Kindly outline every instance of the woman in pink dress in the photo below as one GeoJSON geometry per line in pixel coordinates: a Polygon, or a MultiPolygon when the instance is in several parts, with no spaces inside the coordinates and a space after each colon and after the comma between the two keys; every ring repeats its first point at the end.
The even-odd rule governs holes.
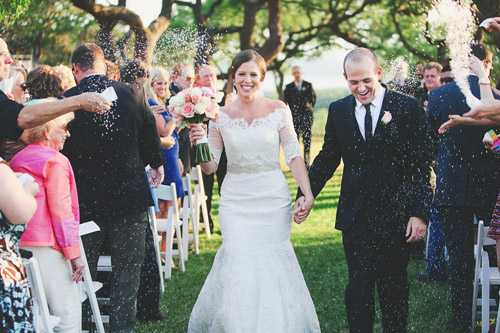
{"type": "Polygon", "coordinates": [[[20,246],[24,249],[31,251],[39,263],[43,284],[51,314],[61,318],[60,323],[54,328],[54,332],[79,332],[81,319],[81,304],[76,283],[82,279],[85,266],[80,256],[79,239],[79,209],[77,192],[73,170],[68,159],[59,152],[63,147],[66,138],[70,136],[67,125],[74,117],[74,113],[69,113],[28,131],[27,138],[29,145],[16,155],[12,160],[10,164],[14,171],[30,174],[38,184],[40,190],[36,198],[38,207],[36,213],[28,223],[20,241],[20,246]]]}

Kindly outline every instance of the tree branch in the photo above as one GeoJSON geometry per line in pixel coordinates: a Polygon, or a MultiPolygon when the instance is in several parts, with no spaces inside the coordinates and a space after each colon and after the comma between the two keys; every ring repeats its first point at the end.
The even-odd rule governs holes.
{"type": "Polygon", "coordinates": [[[402,30],[397,19],[397,15],[395,11],[391,11],[391,15],[396,28],[396,30],[399,36],[401,41],[407,50],[413,54],[428,61],[435,61],[435,58],[428,54],[418,50],[411,46],[403,34],[402,30]]]}

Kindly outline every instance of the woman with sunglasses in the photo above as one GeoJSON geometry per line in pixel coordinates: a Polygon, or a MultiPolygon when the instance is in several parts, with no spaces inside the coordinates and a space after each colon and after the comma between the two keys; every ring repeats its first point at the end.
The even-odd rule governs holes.
{"type": "Polygon", "coordinates": [[[73,171],[69,160],[59,152],[63,148],[65,141],[70,135],[66,125],[74,118],[74,113],[69,113],[36,127],[26,131],[26,140],[29,145],[16,155],[12,160],[10,164],[14,171],[30,174],[39,185],[40,190],[36,198],[38,207],[36,213],[28,223],[20,241],[20,247],[26,250],[31,251],[39,263],[42,280],[51,314],[62,319],[53,331],[68,332],[79,332],[81,317],[81,306],[78,289],[76,283],[82,279],[85,266],[80,254],[79,239],[79,210],[77,190],[73,171]]]}

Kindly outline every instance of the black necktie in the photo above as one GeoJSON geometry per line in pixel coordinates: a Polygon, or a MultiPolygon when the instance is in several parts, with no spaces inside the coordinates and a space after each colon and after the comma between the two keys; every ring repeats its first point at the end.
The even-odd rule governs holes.
{"type": "Polygon", "coordinates": [[[366,109],[365,120],[365,141],[368,142],[371,140],[372,136],[372,119],[370,107],[371,104],[363,104],[364,108],[366,109]]]}

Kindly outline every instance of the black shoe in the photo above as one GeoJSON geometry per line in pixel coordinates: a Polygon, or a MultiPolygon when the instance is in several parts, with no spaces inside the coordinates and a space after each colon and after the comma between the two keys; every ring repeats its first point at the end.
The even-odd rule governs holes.
{"type": "Polygon", "coordinates": [[[470,332],[471,330],[470,324],[461,324],[457,323],[454,319],[452,319],[448,321],[446,327],[447,331],[456,332],[470,332]]]}
{"type": "Polygon", "coordinates": [[[426,272],[422,274],[417,274],[416,277],[418,280],[423,281],[445,281],[446,279],[446,277],[441,278],[437,278],[429,277],[426,272]]]}
{"type": "Polygon", "coordinates": [[[157,321],[164,320],[168,317],[164,314],[160,312],[158,312],[154,315],[144,317],[140,316],[137,316],[137,320],[141,322],[157,321]]]}

